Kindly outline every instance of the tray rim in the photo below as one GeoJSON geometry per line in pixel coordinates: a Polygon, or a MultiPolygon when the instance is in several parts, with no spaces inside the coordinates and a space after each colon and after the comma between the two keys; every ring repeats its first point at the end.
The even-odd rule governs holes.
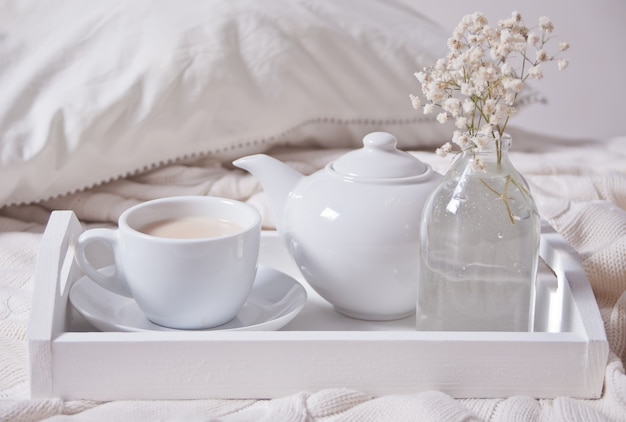
{"type": "MultiPolygon", "coordinates": [[[[59,376],[67,375],[66,355],[71,354],[70,348],[78,344],[95,356],[102,346],[114,345],[128,352],[145,349],[146,345],[153,342],[172,344],[175,348],[183,344],[193,344],[196,349],[219,345],[230,345],[236,353],[241,344],[299,347],[303,344],[340,349],[357,345],[366,349],[363,353],[372,359],[370,348],[378,342],[380,347],[388,347],[395,351],[429,345],[434,347],[455,345],[497,348],[501,346],[521,345],[525,354],[566,346],[581,353],[592,364],[584,366],[581,376],[584,380],[583,385],[561,391],[579,397],[596,398],[601,394],[605,365],[608,358],[608,344],[597,304],[576,253],[554,229],[546,223],[542,223],[541,256],[550,261],[550,267],[561,276],[558,281],[567,283],[579,313],[582,331],[562,332],[498,333],[468,332],[367,331],[357,331],[187,332],[132,333],[68,332],[64,330],[68,323],[67,306],[69,287],[64,279],[81,276],[73,263],[73,242],[83,229],[73,211],[54,211],[44,234],[37,263],[33,296],[33,309],[39,310],[31,315],[29,338],[31,361],[31,396],[36,397],[51,397],[60,395],[70,398],[112,399],[133,397],[137,392],[126,392],[121,396],[102,391],[83,397],[69,385],[60,386],[59,376]]],[[[476,391],[476,396],[503,396],[511,391],[507,387],[488,391],[476,391]]],[[[206,390],[214,395],[225,394],[235,398],[239,392],[233,388],[226,387],[221,390],[206,390]]],[[[446,391],[456,397],[474,397],[473,391],[462,389],[446,391]]],[[[275,386],[270,396],[291,392],[275,386]]],[[[548,385],[544,392],[537,393],[541,397],[554,397],[548,385]]],[[[372,388],[371,393],[384,395],[388,390],[372,388]]],[[[558,365],[559,360],[545,361],[547,366],[558,365]]],[[[194,398],[196,393],[189,391],[182,398],[194,398]]],[[[356,383],[356,387],[367,390],[367,386],[356,383]]],[[[152,397],[159,397],[159,392],[152,392],[152,397]]],[[[249,392],[262,395],[258,389],[249,392]]],[[[277,236],[274,231],[266,236],[277,236]]]]}

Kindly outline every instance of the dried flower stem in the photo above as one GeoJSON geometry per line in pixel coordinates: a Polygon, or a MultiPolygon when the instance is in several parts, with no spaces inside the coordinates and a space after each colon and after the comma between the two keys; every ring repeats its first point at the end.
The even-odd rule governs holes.
{"type": "Polygon", "coordinates": [[[509,220],[511,224],[515,224],[515,221],[513,213],[509,205],[508,201],[512,199],[511,197],[507,196],[509,185],[511,181],[511,176],[507,174],[504,187],[502,194],[498,192],[490,186],[482,179],[480,179],[481,183],[489,190],[495,194],[503,203],[506,209],[509,220]]]}

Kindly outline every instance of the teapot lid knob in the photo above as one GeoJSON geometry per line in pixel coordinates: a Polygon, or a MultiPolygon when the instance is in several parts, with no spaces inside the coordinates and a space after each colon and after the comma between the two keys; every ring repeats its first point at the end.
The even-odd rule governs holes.
{"type": "Polygon", "coordinates": [[[336,160],[332,165],[332,169],[340,173],[354,177],[373,178],[401,178],[417,176],[426,172],[427,166],[411,154],[397,149],[397,138],[391,134],[384,132],[373,132],[363,137],[363,148],[349,152],[336,160]]]}
{"type": "Polygon", "coordinates": [[[363,143],[365,148],[374,149],[392,150],[396,148],[397,140],[395,136],[389,133],[383,132],[374,132],[367,135],[363,138],[363,143]]]}

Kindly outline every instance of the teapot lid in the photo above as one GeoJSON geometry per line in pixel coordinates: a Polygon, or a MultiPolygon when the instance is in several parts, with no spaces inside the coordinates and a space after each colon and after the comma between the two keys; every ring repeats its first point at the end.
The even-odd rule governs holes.
{"type": "Polygon", "coordinates": [[[363,178],[402,178],[418,176],[426,172],[427,166],[411,154],[397,149],[397,139],[391,134],[384,132],[373,132],[363,138],[363,148],[351,151],[336,160],[332,165],[332,170],[349,176],[363,178]]]}

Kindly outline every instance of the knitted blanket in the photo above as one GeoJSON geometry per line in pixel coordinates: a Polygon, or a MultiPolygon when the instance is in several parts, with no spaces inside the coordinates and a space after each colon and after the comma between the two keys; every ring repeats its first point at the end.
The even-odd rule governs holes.
{"type": "MultiPolygon", "coordinates": [[[[530,183],[541,214],[578,252],[601,310],[610,346],[602,397],[595,400],[582,400],[564,397],[548,400],[538,400],[531,397],[511,397],[504,399],[454,399],[438,391],[423,391],[412,394],[372,397],[358,391],[332,388],[305,392],[270,400],[198,400],[93,402],[89,401],[65,401],[59,398],[31,400],[29,394],[28,322],[31,315],[32,278],[39,245],[50,211],[57,209],[72,209],[86,226],[113,224],[124,209],[141,201],[163,196],[194,194],[226,196],[246,201],[260,209],[266,229],[274,226],[262,189],[252,176],[209,157],[191,162],[165,166],[146,173],[45,202],[0,210],[0,420],[205,420],[238,421],[258,420],[317,421],[417,420],[442,421],[462,420],[469,421],[626,420],[626,376],[623,371],[626,358],[626,137],[601,142],[551,143],[543,144],[530,141],[514,146],[511,158],[530,183]]],[[[313,172],[345,151],[339,150],[286,149],[273,151],[274,155],[305,173],[313,172]]],[[[415,155],[443,173],[451,162],[429,152],[417,151],[415,155]]]]}

